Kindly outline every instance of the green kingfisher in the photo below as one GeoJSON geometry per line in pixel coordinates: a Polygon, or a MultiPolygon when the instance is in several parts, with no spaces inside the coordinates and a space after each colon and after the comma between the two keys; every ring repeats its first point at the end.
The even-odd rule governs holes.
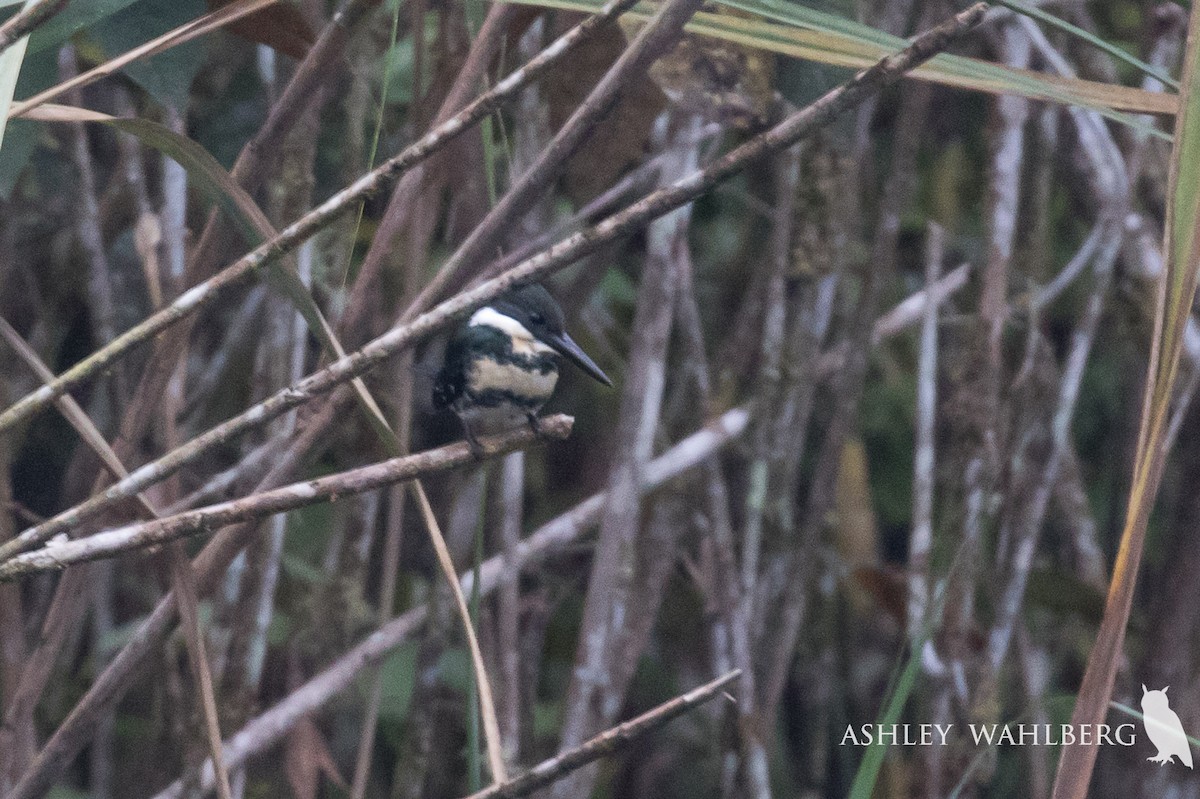
{"type": "Polygon", "coordinates": [[[448,342],[443,365],[435,379],[433,394],[434,407],[453,410],[460,420],[473,453],[482,452],[475,434],[499,432],[527,422],[535,431],[539,430],[537,413],[554,392],[558,377],[558,355],[565,356],[596,380],[611,387],[611,380],[565,331],[563,311],[544,287],[534,284],[514,289],[476,311],[448,342]]]}

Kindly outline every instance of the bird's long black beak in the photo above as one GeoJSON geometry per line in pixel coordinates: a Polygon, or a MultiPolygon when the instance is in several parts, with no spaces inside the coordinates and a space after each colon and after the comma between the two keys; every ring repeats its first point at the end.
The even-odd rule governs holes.
{"type": "Polygon", "coordinates": [[[566,332],[546,337],[546,342],[558,352],[576,364],[591,377],[607,386],[611,386],[612,382],[599,366],[592,360],[566,332]]]}

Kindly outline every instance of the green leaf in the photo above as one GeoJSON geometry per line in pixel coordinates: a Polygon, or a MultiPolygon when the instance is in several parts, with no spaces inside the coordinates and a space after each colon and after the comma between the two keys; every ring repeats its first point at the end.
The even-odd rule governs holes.
{"type": "MultiPolygon", "coordinates": [[[[42,126],[36,122],[20,119],[11,119],[5,132],[3,145],[0,149],[0,195],[7,200],[11,195],[18,180],[23,173],[38,143],[42,126]]],[[[57,80],[57,66],[55,52],[49,51],[36,53],[27,51],[17,84],[15,96],[24,97],[45,89],[57,80]]]]}
{"type": "Polygon", "coordinates": [[[29,46],[29,53],[37,53],[57,47],[77,33],[126,8],[140,0],[77,0],[71,2],[60,12],[31,34],[29,46]]]}
{"type": "Polygon", "coordinates": [[[4,135],[3,146],[0,150],[0,195],[5,201],[10,198],[18,180],[23,173],[38,142],[41,127],[35,123],[25,120],[17,119],[9,122],[4,135]]]}
{"type": "MultiPolygon", "coordinates": [[[[12,102],[28,44],[28,37],[22,37],[0,54],[0,147],[1,149],[9,110],[12,102]]],[[[34,0],[26,0],[26,7],[31,4],[34,0]]]]}
{"type": "MultiPolygon", "coordinates": [[[[917,676],[920,670],[920,646],[914,645],[897,682],[888,699],[886,707],[876,723],[880,725],[889,725],[897,723],[915,685],[917,676]]],[[[888,745],[881,742],[877,737],[867,749],[854,778],[849,795],[850,799],[871,799],[883,762],[888,750],[888,745]]]]}
{"type": "Polygon", "coordinates": [[[415,685],[418,647],[416,642],[407,642],[395,650],[381,665],[381,696],[379,712],[381,718],[397,723],[402,723],[407,717],[415,685]]]}
{"type": "MultiPolygon", "coordinates": [[[[142,0],[137,6],[121,10],[101,21],[91,29],[90,34],[103,49],[108,58],[112,58],[203,15],[207,9],[200,0],[142,0]]],[[[200,40],[193,40],[146,59],[138,59],[121,70],[159,102],[180,111],[185,108],[191,83],[203,64],[206,49],[200,40]]]]}

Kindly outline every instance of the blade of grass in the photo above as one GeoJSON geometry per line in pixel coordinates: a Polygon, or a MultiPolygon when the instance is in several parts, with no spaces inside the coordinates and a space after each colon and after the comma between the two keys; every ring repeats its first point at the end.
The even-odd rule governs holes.
{"type": "MultiPolygon", "coordinates": [[[[921,645],[914,644],[887,702],[885,709],[877,721],[878,725],[889,725],[897,723],[915,685],[917,676],[920,670],[922,641],[921,645]]],[[[849,795],[849,799],[871,799],[881,768],[889,747],[876,737],[866,751],[854,778],[849,795]]]]}
{"type": "Polygon", "coordinates": [[[66,4],[67,0],[31,0],[21,11],[4,22],[0,29],[0,51],[5,51],[20,39],[26,37],[34,30],[46,22],[61,10],[66,4]]]}
{"type": "MultiPolygon", "coordinates": [[[[1108,704],[1112,708],[1145,723],[1145,717],[1143,713],[1129,706],[1119,702],[1112,701],[1108,704]]],[[[1185,732],[1185,737],[1190,744],[1195,747],[1200,748],[1200,738],[1192,735],[1185,732]]]]}
{"type": "MultiPolygon", "coordinates": [[[[396,46],[398,41],[399,19],[401,3],[397,0],[393,13],[390,31],[389,43],[385,53],[382,69],[379,101],[374,122],[366,169],[370,171],[375,167],[382,130],[387,98],[389,94],[396,46]]],[[[359,239],[365,206],[365,201],[360,201],[355,212],[355,220],[349,240],[349,252],[346,259],[347,267],[344,279],[349,279],[355,246],[359,239]]]]}
{"type": "Polygon", "coordinates": [[[1021,0],[994,0],[996,4],[1068,33],[1100,49],[1115,58],[1153,77],[1177,91],[1180,89],[1180,84],[1163,70],[1135,57],[1121,48],[1069,22],[1021,0]]]}
{"type": "MultiPolygon", "coordinates": [[[[1200,15],[1193,14],[1189,23],[1186,52],[1183,63],[1182,100],[1176,122],[1168,191],[1164,246],[1167,264],[1158,289],[1147,381],[1128,507],[1099,632],[1085,671],[1071,720],[1074,725],[1101,723],[1106,716],[1122,651],[1150,515],[1163,473],[1167,453],[1166,435],[1184,336],[1200,270],[1200,235],[1200,104],[1200,15]]],[[[1085,799],[1098,751],[1094,745],[1064,747],[1058,766],[1052,799],[1085,799]]]]}
{"type": "Polygon", "coordinates": [[[152,56],[196,38],[274,4],[280,0],[234,0],[234,1],[154,39],[73,78],[51,87],[28,99],[12,105],[5,118],[23,116],[32,109],[49,101],[74,88],[84,86],[113,74],[131,62],[152,56]]]}
{"type": "MultiPolygon", "coordinates": [[[[829,65],[860,69],[904,47],[908,42],[865,25],[793,3],[770,0],[723,0],[722,4],[761,17],[753,19],[699,12],[687,26],[688,32],[829,65]]],[[[910,73],[912,77],[952,87],[998,94],[1015,94],[1035,99],[1089,108],[1115,121],[1157,138],[1167,138],[1167,134],[1125,112],[1174,115],[1178,97],[1141,89],[1072,78],[1064,78],[950,54],[941,54],[910,73]]],[[[512,0],[526,5],[586,12],[594,11],[599,0],[512,0]]],[[[632,19],[645,20],[654,6],[644,2],[628,12],[632,19]]]]}
{"type": "Polygon", "coordinates": [[[483,722],[490,766],[493,782],[499,783],[507,780],[500,741],[498,718],[490,685],[476,634],[470,622],[470,612],[447,546],[420,480],[414,480],[410,484],[425,524],[434,544],[439,563],[449,585],[459,614],[464,622],[467,641],[476,678],[474,682],[478,689],[480,712],[483,722]]]}
{"type": "MultiPolygon", "coordinates": [[[[146,119],[113,117],[103,113],[68,106],[46,105],[32,111],[29,117],[46,121],[101,122],[133,135],[143,143],[169,156],[183,167],[194,184],[206,197],[224,210],[236,224],[253,246],[278,235],[269,220],[252,198],[222,166],[199,144],[161,124],[146,119]]],[[[345,350],[304,284],[292,270],[275,261],[268,266],[267,277],[272,285],[289,297],[323,348],[336,359],[345,356],[345,350]]],[[[375,416],[379,416],[378,407],[360,378],[352,383],[361,401],[375,416]]]]}
{"type": "MultiPolygon", "coordinates": [[[[198,681],[208,749],[214,765],[218,795],[223,799],[232,799],[227,772],[223,762],[223,750],[214,684],[199,619],[199,600],[194,577],[181,544],[176,541],[169,545],[164,553],[171,577],[172,587],[178,598],[189,658],[198,681]]],[[[117,480],[127,477],[128,472],[118,456],[78,403],[69,395],[56,399],[56,405],[67,420],[117,480]]],[[[0,316],[0,335],[41,381],[53,379],[53,373],[9,323],[0,316]]],[[[138,493],[137,498],[147,513],[157,518],[162,515],[145,494],[138,493]]]]}
{"type": "MultiPolygon", "coordinates": [[[[885,708],[876,723],[880,725],[891,725],[897,722],[914,689],[921,666],[923,649],[931,638],[944,610],[948,577],[939,580],[933,591],[928,612],[917,635],[912,637],[909,654],[889,693],[885,708]]],[[[872,799],[880,771],[889,747],[876,737],[864,755],[851,786],[848,799],[872,799]]],[[[949,574],[962,567],[964,548],[960,543],[950,567],[949,574]]]]}
{"type": "MultiPolygon", "coordinates": [[[[49,121],[85,121],[105,123],[135,135],[145,143],[166,153],[179,162],[209,198],[221,206],[255,243],[272,237],[276,234],[259,207],[209,153],[196,143],[157,123],[142,119],[116,118],[97,112],[65,106],[42,106],[32,116],[49,121]]],[[[465,603],[461,603],[461,616],[467,638],[472,650],[492,774],[496,782],[506,778],[494,704],[478,643],[465,603]]],[[[273,261],[267,277],[292,299],[319,341],[338,359],[345,357],[345,351],[303,284],[292,271],[273,261]]],[[[393,457],[402,454],[403,447],[360,377],[352,382],[358,404],[364,411],[371,427],[393,457]]],[[[423,514],[431,540],[443,566],[448,563],[447,579],[452,580],[454,590],[461,597],[449,551],[430,509],[428,516],[423,514]]],[[[419,481],[411,483],[419,501],[428,504],[419,481]]]]}
{"type": "MultiPolygon", "coordinates": [[[[16,85],[29,41],[28,36],[23,36],[0,54],[0,111],[4,112],[0,119],[0,147],[2,144],[9,110],[11,106],[16,85]]],[[[37,0],[26,0],[24,9],[30,8],[37,0]]]]}
{"type": "MultiPolygon", "coordinates": [[[[914,72],[912,76],[949,86],[1002,94],[1015,94],[1037,99],[1088,107],[1118,122],[1140,130],[1155,131],[1121,110],[1159,114],[1173,114],[1177,103],[1176,96],[1117,85],[1056,76],[943,52],[914,72]]],[[[816,44],[827,49],[830,63],[843,54],[852,57],[857,54],[872,59],[906,46],[908,41],[866,25],[792,3],[775,0],[722,0],[726,5],[782,23],[814,38],[816,44]]],[[[768,36],[778,37],[777,26],[763,28],[767,23],[721,15],[712,20],[716,26],[742,26],[749,35],[762,29],[768,36]]]]}
{"type": "MultiPolygon", "coordinates": [[[[469,600],[470,619],[473,629],[479,626],[481,603],[481,570],[484,557],[484,539],[487,510],[487,492],[491,471],[489,462],[482,465],[478,478],[482,481],[482,488],[479,504],[479,513],[475,531],[471,590],[469,600]]],[[[480,721],[478,687],[472,681],[468,695],[468,790],[473,793],[482,790],[482,765],[479,754],[480,721]]]]}

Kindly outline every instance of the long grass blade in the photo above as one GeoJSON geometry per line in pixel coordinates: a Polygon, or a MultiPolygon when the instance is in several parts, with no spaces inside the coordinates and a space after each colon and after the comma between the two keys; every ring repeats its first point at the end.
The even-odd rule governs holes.
{"type": "Polygon", "coordinates": [[[17,14],[5,21],[0,27],[0,51],[4,51],[42,25],[60,11],[66,4],[66,0],[32,0],[17,14]]]}
{"type": "Polygon", "coordinates": [[[155,55],[173,47],[180,45],[274,4],[280,0],[236,0],[231,3],[187,23],[75,77],[51,87],[30,98],[12,105],[5,118],[25,115],[32,109],[60,96],[71,89],[87,85],[115,73],[132,62],[155,55]]]}
{"type": "MultiPolygon", "coordinates": [[[[1183,66],[1182,101],[1177,117],[1168,191],[1164,246],[1167,266],[1159,286],[1146,389],[1127,512],[1101,625],[1086,669],[1071,720],[1074,725],[1102,723],[1107,713],[1120,661],[1150,515],[1160,483],[1167,454],[1166,436],[1184,336],[1200,270],[1200,250],[1197,232],[1200,227],[1200,80],[1200,14],[1191,14],[1183,66]]],[[[1098,752],[1095,744],[1064,747],[1055,781],[1053,799],[1085,799],[1098,752]]]]}
{"type": "MultiPolygon", "coordinates": [[[[854,69],[864,68],[907,45],[907,41],[857,22],[782,0],[722,0],[722,5],[755,15],[755,19],[699,12],[686,27],[687,32],[820,63],[854,69]]],[[[1133,114],[1174,115],[1179,100],[1175,95],[1148,91],[1131,87],[1043,74],[973,58],[943,53],[909,73],[911,77],[952,87],[997,94],[1013,94],[1039,100],[1086,107],[1120,123],[1157,138],[1168,138],[1164,132],[1136,118],[1133,114]]],[[[513,0],[521,4],[591,13],[597,9],[601,0],[513,0]]],[[[654,6],[643,2],[627,13],[631,19],[647,20],[654,6]]]]}
{"type": "MultiPolygon", "coordinates": [[[[212,759],[220,799],[232,799],[227,772],[223,762],[223,752],[216,695],[199,618],[199,599],[194,577],[181,544],[173,541],[166,549],[165,555],[179,608],[190,660],[197,679],[209,753],[212,759]]],[[[80,405],[68,394],[55,400],[59,410],[84,441],[117,480],[124,479],[129,473],[120,459],[80,405]]],[[[0,318],[0,336],[42,381],[52,380],[54,375],[27,343],[5,319],[0,318]]],[[[137,498],[147,513],[154,517],[162,516],[146,495],[140,493],[137,498]]]]}
{"type": "MultiPolygon", "coordinates": [[[[0,147],[2,144],[7,121],[12,103],[16,85],[29,41],[28,36],[23,36],[0,54],[0,113],[0,147]]],[[[24,8],[30,8],[37,0],[26,0],[24,8]]]]}
{"type": "Polygon", "coordinates": [[[1088,31],[1021,0],[995,0],[996,4],[1068,33],[1107,53],[1111,56],[1155,78],[1176,91],[1180,89],[1180,84],[1163,70],[1135,57],[1123,49],[1088,31]]]}
{"type": "MultiPolygon", "coordinates": [[[[144,144],[168,155],[183,167],[196,187],[209,199],[225,211],[252,244],[256,245],[275,236],[276,232],[270,222],[254,200],[205,149],[195,142],[156,122],[139,118],[122,118],[72,106],[47,105],[32,109],[27,118],[58,122],[98,122],[112,126],[136,137],[144,144]]],[[[344,356],[346,352],[330,325],[297,275],[278,262],[272,262],[268,267],[267,277],[272,284],[290,298],[323,348],[336,359],[344,356]]],[[[360,378],[352,384],[362,404],[369,409],[374,418],[382,416],[378,406],[360,378]]]]}

